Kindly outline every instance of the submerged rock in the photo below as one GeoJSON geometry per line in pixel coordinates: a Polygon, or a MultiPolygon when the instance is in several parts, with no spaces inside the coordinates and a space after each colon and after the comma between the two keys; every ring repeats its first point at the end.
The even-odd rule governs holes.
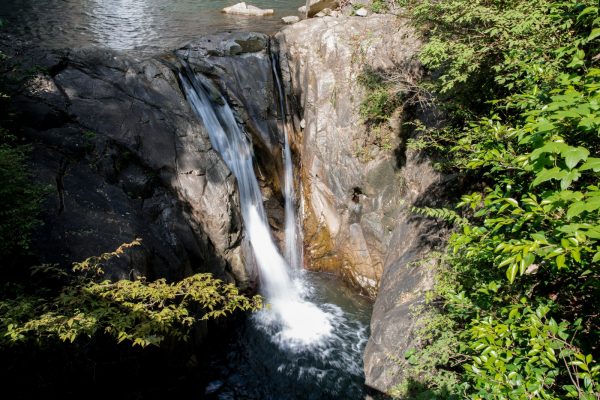
{"type": "Polygon", "coordinates": [[[222,12],[229,14],[245,15],[254,16],[259,16],[272,15],[275,11],[272,9],[262,9],[258,7],[251,5],[246,4],[245,2],[241,2],[229,7],[223,8],[222,12]]]}

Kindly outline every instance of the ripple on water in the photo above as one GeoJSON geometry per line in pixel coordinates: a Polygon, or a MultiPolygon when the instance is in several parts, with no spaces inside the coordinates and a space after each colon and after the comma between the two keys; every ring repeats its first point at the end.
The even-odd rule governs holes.
{"type": "MultiPolygon", "coordinates": [[[[336,279],[318,274],[306,273],[309,283],[305,287],[312,287],[307,298],[326,317],[330,327],[328,333],[311,342],[288,336],[282,333],[285,329],[269,309],[253,315],[240,333],[238,340],[229,350],[229,371],[234,371],[235,383],[230,383],[228,377],[218,374],[210,378],[217,382],[226,382],[220,388],[236,399],[249,398],[272,399],[362,399],[364,395],[364,382],[362,354],[368,338],[368,323],[370,312],[370,303],[350,292],[336,279]]],[[[213,366],[215,371],[224,359],[218,359],[213,366]]],[[[305,325],[311,325],[311,320],[304,320],[305,325]]]]}
{"type": "Polygon", "coordinates": [[[221,8],[234,4],[238,0],[37,0],[1,0],[0,5],[0,18],[7,21],[6,29],[45,48],[78,47],[88,45],[99,45],[119,50],[136,50],[148,52],[173,49],[188,41],[203,35],[224,31],[256,31],[266,33],[273,33],[282,26],[281,17],[288,15],[296,15],[298,7],[305,2],[296,0],[253,0],[252,4],[264,8],[272,8],[276,11],[273,16],[254,17],[226,15],[220,12],[221,8]]]}

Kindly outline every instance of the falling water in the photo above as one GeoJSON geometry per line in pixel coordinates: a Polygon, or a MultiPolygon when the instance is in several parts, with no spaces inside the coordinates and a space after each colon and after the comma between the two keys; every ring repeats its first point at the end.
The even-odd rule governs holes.
{"type": "Polygon", "coordinates": [[[285,204],[285,253],[286,259],[294,271],[299,271],[301,264],[301,254],[298,237],[297,220],[294,203],[295,197],[293,175],[293,166],[287,126],[285,100],[283,88],[281,83],[276,54],[272,54],[271,59],[272,72],[274,76],[278,94],[280,113],[282,124],[282,130],[284,138],[284,149],[283,153],[284,169],[284,188],[283,192],[285,204]]]}
{"type": "Polygon", "coordinates": [[[262,203],[262,197],[253,168],[253,154],[251,145],[236,121],[233,112],[223,97],[214,98],[217,91],[208,80],[187,70],[185,75],[180,73],[180,79],[189,102],[196,114],[202,121],[207,129],[212,145],[221,155],[227,165],[237,178],[240,195],[241,209],[246,229],[260,273],[262,289],[270,308],[259,313],[257,318],[267,327],[278,327],[273,337],[279,344],[292,348],[300,348],[317,344],[332,334],[333,328],[330,320],[333,317],[314,304],[305,300],[304,286],[293,281],[287,264],[274,243],[269,230],[266,216],[262,203]],[[214,97],[212,102],[208,92],[214,97]]]}

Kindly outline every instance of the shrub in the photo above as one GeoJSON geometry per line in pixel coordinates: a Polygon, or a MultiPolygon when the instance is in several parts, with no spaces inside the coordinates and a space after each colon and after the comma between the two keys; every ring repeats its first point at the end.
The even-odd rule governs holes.
{"type": "Polygon", "coordinates": [[[431,339],[412,358],[423,382],[429,388],[439,388],[450,370],[459,377],[448,392],[474,399],[527,399],[600,398],[600,367],[598,363],[600,272],[600,190],[597,183],[600,171],[600,82],[599,55],[600,19],[597,2],[589,1],[439,1],[427,0],[412,3],[416,23],[428,32],[428,43],[423,47],[422,62],[440,78],[430,82],[450,117],[446,128],[425,130],[413,146],[445,154],[446,168],[463,175],[477,177],[479,190],[464,195],[456,208],[457,215],[446,210],[416,209],[430,217],[458,222],[443,259],[432,310],[434,320],[451,319],[452,335],[434,323],[425,330],[431,339]],[[450,363],[442,360],[436,365],[419,362],[421,355],[451,339],[456,341],[450,363]]]}
{"type": "Polygon", "coordinates": [[[140,243],[137,241],[120,246],[116,251],[88,259],[74,266],[75,277],[51,266],[38,267],[33,271],[45,274],[44,286],[35,288],[12,284],[4,285],[0,302],[0,343],[8,345],[32,341],[39,344],[56,339],[72,343],[81,338],[91,338],[100,334],[112,336],[118,343],[126,341],[139,346],[158,345],[167,338],[186,340],[196,321],[221,317],[238,310],[255,310],[263,306],[260,296],[249,298],[241,294],[233,284],[226,284],[208,274],[196,274],[173,284],[160,279],[151,283],[142,278],[134,281],[123,280],[115,282],[97,280],[103,273],[102,264],[114,257],[119,257],[126,249],[140,243]],[[49,275],[64,281],[57,292],[48,288],[49,275]]]}

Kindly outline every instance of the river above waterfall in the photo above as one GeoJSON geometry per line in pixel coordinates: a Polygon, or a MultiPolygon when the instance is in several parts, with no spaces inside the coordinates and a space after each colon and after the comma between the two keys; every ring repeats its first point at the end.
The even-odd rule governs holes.
{"type": "Polygon", "coordinates": [[[340,318],[334,322],[332,339],[318,346],[297,351],[280,347],[270,333],[261,328],[254,318],[250,318],[237,330],[229,344],[217,350],[211,357],[203,375],[206,380],[205,393],[199,393],[209,399],[275,399],[279,400],[294,399],[320,400],[325,399],[363,399],[365,395],[362,355],[368,336],[368,329],[371,310],[371,303],[343,285],[339,279],[325,274],[306,272],[304,277],[312,290],[307,299],[331,313],[336,313],[340,318]]]}
{"type": "Polygon", "coordinates": [[[3,29],[44,48],[71,48],[89,45],[96,45],[119,50],[137,50],[143,52],[154,52],[174,49],[197,37],[212,33],[226,31],[252,31],[271,34],[282,26],[281,17],[288,15],[297,15],[297,8],[305,2],[299,0],[257,0],[250,2],[255,6],[274,9],[275,15],[260,17],[221,14],[222,8],[235,4],[238,0],[35,0],[1,0],[0,5],[0,19],[6,22],[3,29]]]}

